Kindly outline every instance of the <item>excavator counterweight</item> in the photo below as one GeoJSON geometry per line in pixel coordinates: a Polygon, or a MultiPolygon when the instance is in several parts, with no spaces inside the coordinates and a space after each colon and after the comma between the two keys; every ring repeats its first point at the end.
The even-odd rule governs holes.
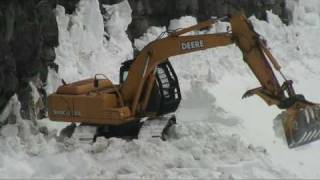
{"type": "MultiPolygon", "coordinates": [[[[281,67],[267,47],[266,42],[254,29],[251,23],[243,14],[230,16],[222,19],[230,22],[231,28],[222,33],[190,35],[183,35],[188,32],[208,28],[217,21],[212,19],[187,28],[168,33],[168,36],[156,39],[143,48],[134,59],[123,63],[120,69],[120,84],[114,84],[103,75],[104,79],[98,79],[98,74],[92,79],[84,80],[59,87],[57,91],[49,96],[48,100],[49,118],[54,121],[73,122],[69,129],[76,128],[75,122],[90,125],[90,133],[92,130],[92,126],[97,127],[97,134],[101,134],[107,137],[122,137],[133,136],[138,137],[139,129],[147,130],[155,121],[156,126],[166,129],[175,122],[174,116],[166,118],[170,114],[175,112],[180,103],[181,96],[178,77],[167,58],[174,56],[232,44],[236,44],[243,54],[243,59],[258,80],[261,86],[247,91],[243,97],[248,97],[252,95],[258,95],[269,105],[276,105],[281,109],[285,110],[283,124],[289,148],[297,147],[316,140],[320,139],[320,106],[305,100],[303,96],[295,93],[292,80],[287,80],[281,71],[281,67]],[[279,73],[284,80],[282,85],[274,73],[279,73]]],[[[157,129],[158,135],[167,132],[157,129]]]]}

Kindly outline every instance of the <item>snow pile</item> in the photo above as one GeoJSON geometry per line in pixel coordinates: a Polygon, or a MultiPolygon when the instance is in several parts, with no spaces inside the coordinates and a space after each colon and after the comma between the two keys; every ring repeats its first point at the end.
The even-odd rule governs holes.
{"type": "MultiPolygon", "coordinates": [[[[191,16],[184,16],[178,19],[175,19],[171,20],[168,28],[169,32],[172,31],[177,31],[184,28],[192,26],[197,24],[197,22],[196,18],[195,18],[191,16]]],[[[195,33],[193,32],[188,32],[190,33],[186,33],[186,35],[195,33]]]]}
{"type": "Polygon", "coordinates": [[[131,22],[131,10],[127,1],[123,1],[122,3],[112,6],[104,6],[107,12],[105,17],[101,14],[99,7],[99,2],[96,0],[83,0],[79,2],[76,12],[72,15],[65,14],[64,7],[58,5],[56,9],[58,28],[59,26],[59,45],[56,50],[56,58],[55,63],[59,64],[59,76],[51,69],[49,74],[47,92],[50,93],[56,90],[57,86],[59,86],[62,78],[67,82],[71,82],[86,78],[91,78],[97,73],[104,73],[111,79],[117,82],[118,80],[118,68],[122,61],[132,58],[132,45],[126,34],[126,29],[131,22]],[[108,22],[105,25],[102,18],[108,18],[108,22]],[[105,26],[108,30],[108,35],[104,31],[105,26]],[[107,41],[106,36],[111,40],[107,41]],[[117,26],[112,26],[112,24],[117,24],[117,26]]]}
{"type": "Polygon", "coordinates": [[[134,41],[134,46],[139,50],[141,50],[150,42],[157,39],[162,33],[166,32],[166,27],[157,27],[153,26],[149,28],[148,27],[146,34],[149,34],[145,36],[142,36],[134,41]]]}
{"type": "MultiPolygon", "coordinates": [[[[241,141],[239,135],[223,133],[221,128],[228,126],[237,126],[238,120],[223,117],[225,112],[212,104],[215,98],[194,83],[191,90],[186,93],[185,107],[190,109],[185,113],[179,113],[178,119],[182,119],[184,123],[179,124],[176,129],[172,129],[170,140],[166,142],[158,139],[125,141],[125,140],[113,138],[109,139],[99,138],[94,145],[83,145],[75,142],[69,141],[63,143],[57,142],[54,138],[37,133],[32,133],[29,129],[28,121],[17,117],[18,123],[7,126],[1,130],[0,144],[1,143],[0,167],[3,178],[24,178],[28,177],[42,179],[52,178],[57,179],[93,178],[114,179],[182,179],[225,178],[249,178],[258,177],[262,178],[288,177],[288,172],[278,167],[271,166],[270,161],[265,158],[267,153],[264,148],[244,145],[241,141]],[[189,102],[201,97],[198,106],[189,102]],[[24,134],[19,134],[18,128],[26,130],[24,134]],[[212,122],[213,117],[222,121],[212,122]],[[194,114],[204,114],[199,116],[194,114]]],[[[15,96],[12,101],[14,111],[19,112],[19,104],[15,96]]]]}
{"type": "MultiPolygon", "coordinates": [[[[15,116],[16,122],[4,127],[0,131],[0,170],[2,178],[65,178],[69,179],[82,178],[127,179],[194,179],[217,178],[291,178],[295,177],[314,178],[319,177],[318,171],[320,154],[318,151],[320,144],[317,142],[299,149],[289,150],[283,140],[275,135],[273,127],[273,119],[281,112],[275,107],[269,107],[257,97],[241,100],[242,95],[246,90],[260,86],[257,81],[243,61],[241,52],[235,45],[222,47],[170,58],[179,76],[183,95],[183,101],[177,113],[178,125],[170,131],[170,141],[150,140],[139,140],[127,141],[115,138],[109,139],[99,138],[94,145],[83,145],[73,141],[57,142],[54,137],[61,124],[45,120],[38,121],[36,125],[19,117],[19,103],[14,96],[5,113],[0,116],[0,120],[10,115],[15,116]],[[49,132],[41,130],[40,126],[48,126],[49,132]]],[[[59,27],[59,39],[60,45],[56,50],[56,62],[59,66],[58,74],[51,70],[48,79],[47,93],[53,92],[60,83],[61,77],[68,82],[91,77],[96,73],[104,73],[116,83],[118,79],[118,69],[122,61],[132,58],[132,48],[125,31],[131,20],[131,10],[127,1],[111,6],[104,6],[107,13],[101,16],[98,0],[81,0],[75,13],[71,15],[66,15],[62,6],[57,7],[57,19],[59,27]],[[103,25],[103,19],[108,20],[103,25]]],[[[320,53],[317,48],[320,36],[319,16],[320,8],[318,0],[291,1],[288,6],[293,10],[294,18],[293,25],[284,26],[278,18],[268,11],[268,22],[260,21],[253,17],[250,18],[256,30],[267,40],[269,47],[282,66],[285,74],[295,81],[297,91],[305,94],[308,99],[320,102],[319,89],[319,63],[320,53]]],[[[136,48],[141,49],[149,42],[157,38],[167,28],[163,27],[150,27],[146,34],[133,42],[136,48]]],[[[192,17],[185,17],[171,21],[169,31],[195,24],[196,20],[192,17]]],[[[195,33],[211,33],[225,31],[228,24],[220,22],[207,31],[195,33]]]]}
{"type": "Polygon", "coordinates": [[[117,53],[117,54],[121,56],[119,57],[121,62],[127,59],[132,59],[132,46],[131,42],[128,38],[126,31],[126,30],[128,26],[131,22],[131,15],[132,11],[128,2],[127,1],[123,1],[123,2],[116,5],[108,6],[110,5],[103,5],[106,11],[106,13],[104,16],[106,22],[105,25],[108,34],[110,38],[109,42],[108,40],[109,45],[105,48],[109,50],[109,51],[117,53]]]}

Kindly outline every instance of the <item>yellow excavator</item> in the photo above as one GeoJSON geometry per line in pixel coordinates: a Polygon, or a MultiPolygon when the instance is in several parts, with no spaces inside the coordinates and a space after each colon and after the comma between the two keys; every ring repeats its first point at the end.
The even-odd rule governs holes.
{"type": "Polygon", "coordinates": [[[48,100],[49,118],[54,121],[71,122],[74,130],[77,123],[95,128],[95,134],[107,137],[135,137],[140,136],[140,132],[144,131],[154,124],[159,127],[155,136],[151,132],[152,137],[162,137],[170,125],[175,123],[174,113],[180,104],[181,98],[179,83],[176,73],[168,60],[169,57],[232,44],[236,44],[243,53],[243,58],[262,86],[246,92],[243,97],[258,95],[269,105],[276,105],[281,109],[286,110],[283,125],[288,145],[291,148],[307,144],[320,138],[320,109],[318,105],[305,100],[303,95],[295,93],[292,80],[287,80],[281,71],[281,67],[266,46],[266,42],[255,32],[251,23],[243,14],[229,16],[225,18],[231,24],[231,28],[222,33],[194,35],[185,35],[189,32],[209,27],[216,23],[218,19],[211,19],[193,26],[167,33],[166,37],[160,37],[143,48],[134,59],[124,62],[120,68],[120,84],[114,84],[102,74],[96,74],[94,78],[61,85],[54,94],[49,95],[48,100]],[[285,80],[281,86],[272,69],[275,69],[285,80]]]}

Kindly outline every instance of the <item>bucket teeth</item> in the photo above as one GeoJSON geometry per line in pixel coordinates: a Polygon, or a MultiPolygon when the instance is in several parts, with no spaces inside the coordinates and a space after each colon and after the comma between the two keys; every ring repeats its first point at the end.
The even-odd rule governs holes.
{"type": "Polygon", "coordinates": [[[302,137],[298,138],[295,141],[294,139],[290,145],[289,143],[289,147],[292,148],[304,145],[317,140],[320,139],[319,134],[320,136],[320,129],[316,129],[312,131],[304,132],[304,133],[302,137]]]}
{"type": "Polygon", "coordinates": [[[318,106],[308,106],[306,107],[301,109],[296,112],[293,113],[294,115],[284,121],[291,121],[288,123],[289,122],[284,123],[284,127],[286,131],[286,136],[288,144],[289,147],[292,148],[304,145],[317,140],[320,139],[320,107],[318,106]]]}

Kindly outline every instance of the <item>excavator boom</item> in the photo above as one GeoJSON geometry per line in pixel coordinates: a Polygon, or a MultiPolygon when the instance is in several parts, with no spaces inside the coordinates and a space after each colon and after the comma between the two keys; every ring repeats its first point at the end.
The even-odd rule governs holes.
{"type": "Polygon", "coordinates": [[[255,94],[262,98],[269,105],[276,105],[281,109],[286,109],[283,124],[289,147],[295,147],[316,140],[320,138],[320,128],[319,124],[320,120],[320,110],[319,106],[305,100],[302,95],[297,95],[293,88],[291,80],[287,80],[281,71],[281,67],[268,49],[265,42],[261,38],[259,34],[255,32],[250,22],[242,15],[235,15],[225,18],[231,23],[231,31],[227,30],[223,33],[192,35],[184,35],[191,31],[207,28],[214,24],[216,20],[211,19],[193,26],[170,33],[167,37],[157,39],[150,43],[141,50],[134,60],[126,62],[122,67],[120,74],[120,85],[114,85],[108,80],[100,80],[96,78],[67,85],[60,87],[57,92],[49,97],[49,116],[52,120],[87,123],[92,124],[101,124],[117,126],[136,121],[144,117],[151,117],[155,118],[175,111],[179,104],[181,98],[178,80],[174,71],[168,60],[169,57],[232,44],[236,44],[243,54],[244,61],[249,67],[262,86],[246,92],[243,97],[247,97],[255,94]],[[273,69],[275,69],[284,79],[283,84],[280,84],[273,69]],[[91,104],[92,108],[85,108],[84,104],[91,104]]]}

